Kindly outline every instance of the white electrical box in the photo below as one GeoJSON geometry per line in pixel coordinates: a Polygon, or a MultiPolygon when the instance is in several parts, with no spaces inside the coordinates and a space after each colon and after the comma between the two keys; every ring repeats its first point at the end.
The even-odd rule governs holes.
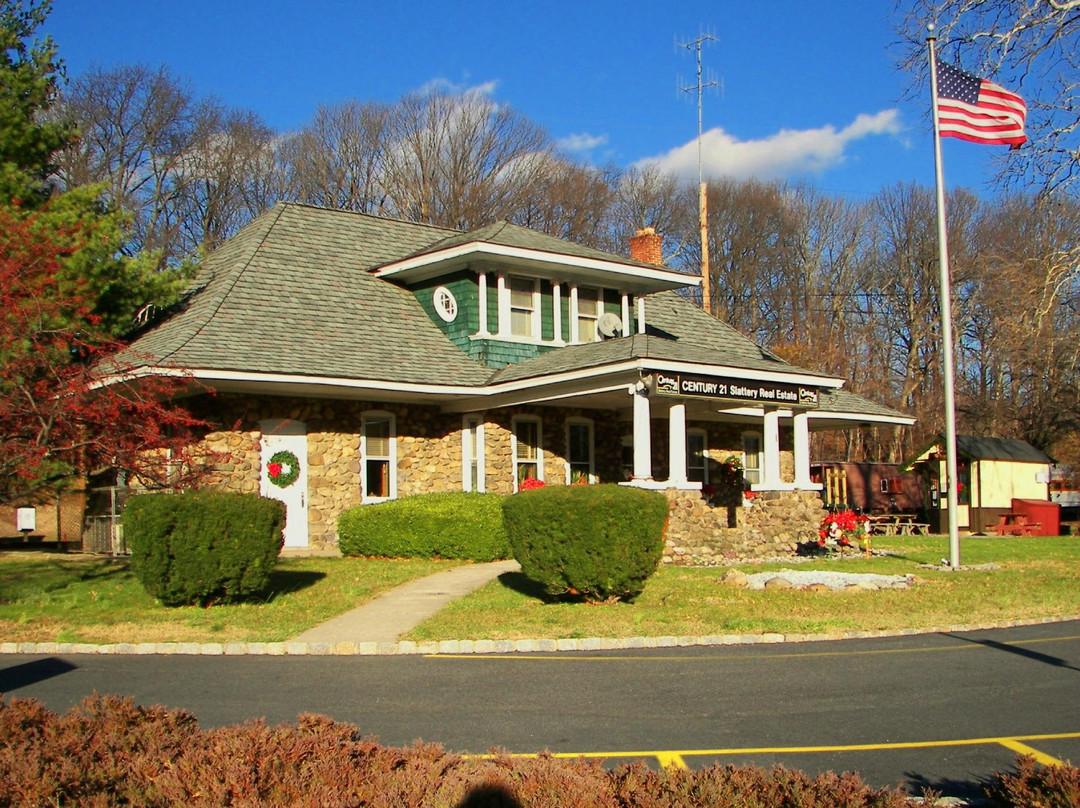
{"type": "Polygon", "coordinates": [[[17,530],[28,533],[36,531],[36,509],[32,507],[21,507],[16,509],[16,514],[17,530]]]}

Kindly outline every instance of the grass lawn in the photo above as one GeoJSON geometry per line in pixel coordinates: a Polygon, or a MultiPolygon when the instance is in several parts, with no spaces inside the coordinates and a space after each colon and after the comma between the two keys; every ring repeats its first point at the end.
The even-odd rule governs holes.
{"type": "MultiPolygon", "coordinates": [[[[878,538],[874,545],[893,554],[887,557],[811,561],[793,567],[922,576],[926,583],[911,589],[855,592],[750,591],[716,583],[726,568],[661,567],[635,602],[606,605],[544,601],[521,574],[508,574],[451,605],[403,638],[412,640],[715,635],[729,633],[800,633],[928,627],[1080,614],[1080,537],[963,538],[960,546],[964,565],[996,563],[1001,569],[954,572],[918,569],[921,563],[935,564],[948,555],[947,536],[878,538]]],[[[0,641],[117,643],[122,642],[282,642],[401,583],[451,567],[457,562],[306,558],[281,559],[268,592],[244,602],[207,608],[160,606],[141,588],[124,560],[25,554],[0,557],[0,641]]],[[[783,564],[741,566],[747,573],[777,569],[783,564]]]]}
{"type": "Polygon", "coordinates": [[[132,575],[127,560],[76,558],[42,554],[14,554],[0,558],[0,641],[108,643],[175,642],[282,642],[401,583],[455,566],[458,562],[415,560],[392,561],[327,558],[282,558],[273,572],[269,591],[243,602],[206,608],[194,607],[167,608],[158,604],[132,575]]]}
{"type": "MultiPolygon", "coordinates": [[[[542,601],[521,574],[506,575],[451,605],[404,637],[412,641],[475,638],[502,639],[710,635],[732,633],[820,633],[841,630],[877,630],[941,626],[1080,614],[1080,537],[996,538],[971,537],[960,540],[963,565],[1000,564],[997,570],[955,572],[918,569],[919,564],[937,564],[948,555],[948,536],[875,537],[875,547],[891,551],[894,556],[851,560],[821,560],[788,566],[897,575],[918,574],[926,583],[909,589],[855,592],[753,591],[716,583],[725,568],[661,567],[635,602],[606,605],[542,601]]],[[[741,565],[746,573],[780,569],[782,565],[741,565]]]]}

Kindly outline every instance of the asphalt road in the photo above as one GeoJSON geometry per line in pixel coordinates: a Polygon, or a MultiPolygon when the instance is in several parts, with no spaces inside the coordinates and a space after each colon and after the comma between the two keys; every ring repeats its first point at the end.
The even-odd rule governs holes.
{"type": "Polygon", "coordinates": [[[0,656],[0,693],[41,699],[52,710],[66,710],[94,691],[127,695],[144,704],[162,704],[191,711],[206,728],[263,718],[272,723],[294,720],[300,712],[321,713],[353,724],[387,744],[400,745],[421,738],[456,752],[479,753],[495,747],[519,753],[547,751],[602,756],[614,762],[633,757],[696,768],[711,763],[779,763],[808,771],[856,770],[875,786],[933,787],[947,794],[971,795],[992,771],[1009,769],[1017,752],[1031,751],[1044,760],[1080,760],[1080,622],[1011,629],[869,640],[541,655],[397,657],[0,656]]]}

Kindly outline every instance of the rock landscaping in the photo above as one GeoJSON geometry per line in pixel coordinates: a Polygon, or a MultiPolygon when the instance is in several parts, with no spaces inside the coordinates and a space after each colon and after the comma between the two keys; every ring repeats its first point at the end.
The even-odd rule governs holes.
{"type": "Polygon", "coordinates": [[[907,589],[924,583],[923,579],[915,575],[888,575],[844,572],[810,569],[803,570],[785,569],[776,571],[748,574],[736,569],[731,569],[717,581],[727,585],[755,589],[779,590],[792,589],[823,592],[828,591],[874,591],[886,589],[907,589]]]}

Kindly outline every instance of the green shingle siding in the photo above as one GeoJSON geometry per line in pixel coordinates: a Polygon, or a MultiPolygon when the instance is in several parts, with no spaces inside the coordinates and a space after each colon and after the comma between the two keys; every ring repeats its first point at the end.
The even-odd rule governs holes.
{"type": "Polygon", "coordinates": [[[554,339],[553,294],[553,285],[548,281],[542,280],[540,286],[541,302],[540,306],[541,328],[541,339],[550,341],[554,339]]]}
{"type": "Polygon", "coordinates": [[[613,290],[605,289],[603,293],[604,300],[603,305],[603,309],[605,313],[612,313],[621,318],[622,314],[621,294],[613,290]]]}
{"type": "Polygon", "coordinates": [[[468,352],[471,357],[490,367],[499,368],[518,363],[535,357],[552,349],[556,346],[549,346],[507,342],[493,339],[475,339],[470,341],[468,352]]]}
{"type": "Polygon", "coordinates": [[[471,335],[478,331],[478,287],[475,274],[467,271],[461,271],[450,275],[426,281],[412,288],[412,293],[436,326],[440,328],[454,344],[467,353],[471,335]],[[457,302],[458,314],[453,322],[445,322],[434,309],[433,292],[438,286],[444,286],[453,294],[457,302]]]}
{"type": "Polygon", "coordinates": [[[496,333],[498,325],[498,292],[496,279],[494,275],[489,275],[487,289],[487,314],[488,326],[487,330],[491,333],[496,333]]]}

